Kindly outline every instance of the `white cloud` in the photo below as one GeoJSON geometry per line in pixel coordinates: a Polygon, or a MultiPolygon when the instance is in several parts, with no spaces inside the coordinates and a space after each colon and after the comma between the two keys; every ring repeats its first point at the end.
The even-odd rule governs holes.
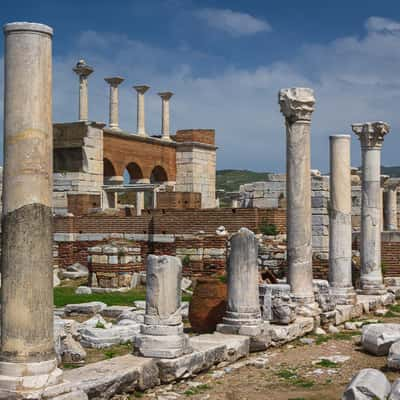
{"type": "Polygon", "coordinates": [[[241,36],[252,35],[261,32],[267,32],[273,30],[267,21],[255,17],[249,14],[240,12],[236,12],[228,9],[204,8],[195,11],[194,15],[198,18],[204,21],[211,27],[228,33],[233,36],[241,36]]]}
{"type": "Polygon", "coordinates": [[[397,21],[391,19],[380,17],[373,16],[368,18],[365,24],[367,30],[371,31],[380,32],[400,32],[400,23],[397,21]]]}
{"type": "Polygon", "coordinates": [[[363,37],[344,37],[323,45],[309,45],[299,50],[299,57],[288,62],[279,62],[248,69],[229,66],[217,73],[205,76],[198,65],[215,63],[214,57],[185,48],[164,49],[124,36],[93,32],[82,32],[79,41],[67,56],[54,58],[54,121],[73,121],[77,118],[78,96],[78,81],[71,68],[82,57],[96,69],[89,79],[90,119],[108,122],[108,88],[103,78],[114,74],[123,76],[125,80],[120,87],[120,119],[122,128],[133,133],[136,126],[136,98],[132,85],[140,83],[150,84],[151,89],[146,95],[146,123],[149,132],[154,134],[160,132],[161,118],[161,102],[156,93],[161,90],[172,90],[175,94],[171,101],[171,129],[202,128],[215,128],[219,147],[218,168],[243,168],[274,171],[285,169],[285,133],[284,122],[277,103],[277,92],[281,87],[307,86],[315,89],[316,103],[312,124],[312,166],[327,171],[329,158],[328,135],[342,133],[353,134],[352,147],[353,165],[360,165],[360,146],[350,128],[351,123],[375,120],[385,120],[391,124],[392,130],[386,137],[383,147],[382,162],[386,165],[399,165],[400,127],[398,106],[400,102],[400,35],[386,31],[368,29],[363,37]]]}

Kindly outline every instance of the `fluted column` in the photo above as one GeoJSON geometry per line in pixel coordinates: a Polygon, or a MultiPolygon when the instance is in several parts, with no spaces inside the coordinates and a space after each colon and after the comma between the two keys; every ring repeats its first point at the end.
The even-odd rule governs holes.
{"type": "Polygon", "coordinates": [[[386,186],[383,199],[384,201],[384,231],[394,231],[398,230],[397,213],[397,191],[399,182],[389,182],[386,186]]]}
{"type": "Polygon", "coordinates": [[[79,77],[79,121],[88,121],[88,76],[93,72],[93,68],[86,64],[85,60],[79,60],[79,61],[73,69],[73,70],[79,77]]]}
{"type": "Polygon", "coordinates": [[[162,137],[160,137],[164,140],[171,140],[170,135],[170,112],[169,101],[173,94],[172,92],[161,92],[157,94],[161,97],[162,101],[162,137]]]}
{"type": "Polygon", "coordinates": [[[337,304],[354,304],[356,299],[355,293],[352,283],[352,236],[351,213],[352,208],[351,199],[351,178],[350,147],[351,139],[350,135],[336,135],[330,137],[330,208],[329,212],[330,216],[329,233],[329,281],[331,294],[335,297],[337,304]]]}
{"type": "Polygon", "coordinates": [[[2,243],[1,338],[0,367],[0,398],[23,399],[34,391],[41,391],[60,380],[62,373],[57,367],[53,338],[53,282],[52,241],[52,61],[52,28],[42,24],[20,22],[4,25],[5,42],[4,143],[4,167],[2,219],[3,229],[2,243]]]}
{"type": "Polygon", "coordinates": [[[137,85],[139,86],[134,86],[134,88],[137,92],[137,131],[136,133],[141,136],[147,136],[145,128],[145,110],[144,95],[150,87],[145,85],[137,85]]]}
{"type": "Polygon", "coordinates": [[[110,85],[109,104],[109,125],[110,129],[115,130],[120,130],[119,125],[119,103],[118,86],[125,80],[120,77],[109,77],[104,80],[110,85]]]}
{"type": "Polygon", "coordinates": [[[290,89],[282,89],[279,93],[279,101],[281,109],[286,121],[287,151],[287,239],[288,265],[288,280],[295,299],[301,304],[314,304],[312,261],[311,196],[310,149],[310,132],[311,116],[314,109],[315,100],[312,88],[292,88],[290,89]]]}
{"type": "Polygon", "coordinates": [[[381,194],[380,179],[381,157],[381,152],[384,136],[388,133],[390,128],[387,123],[379,121],[380,122],[370,122],[362,124],[353,124],[352,128],[354,132],[360,139],[362,155],[362,194],[361,217],[361,239],[360,243],[361,261],[360,289],[363,294],[381,294],[385,292],[381,266],[381,202],[380,198],[381,194]]]}

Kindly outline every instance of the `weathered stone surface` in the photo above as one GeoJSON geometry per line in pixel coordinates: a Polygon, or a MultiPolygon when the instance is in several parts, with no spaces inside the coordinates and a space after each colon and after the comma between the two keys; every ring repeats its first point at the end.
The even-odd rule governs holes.
{"type": "Polygon", "coordinates": [[[360,371],[354,376],[345,390],[341,400],[386,400],[391,391],[391,387],[390,383],[386,377],[381,371],[374,369],[367,368],[360,371]]]}
{"type": "Polygon", "coordinates": [[[153,359],[142,358],[131,355],[124,356],[88,365],[78,369],[74,369],[65,371],[64,378],[73,383],[78,388],[86,393],[90,399],[108,400],[118,393],[131,393],[138,389],[143,390],[159,384],[159,373],[157,365],[153,359]]]}
{"type": "Polygon", "coordinates": [[[115,305],[117,306],[108,306],[101,311],[101,315],[108,318],[118,318],[122,315],[129,312],[133,311],[133,307],[127,306],[119,306],[115,305]]]}
{"type": "Polygon", "coordinates": [[[144,317],[145,313],[144,310],[140,310],[138,311],[126,311],[120,314],[118,318],[117,319],[117,323],[124,320],[130,320],[143,324],[144,322],[144,317]]]}
{"type": "Polygon", "coordinates": [[[362,332],[362,337],[361,342],[363,349],[367,351],[372,354],[380,356],[388,354],[390,348],[393,343],[400,340],[400,324],[370,324],[363,327],[362,332]]]}
{"type": "Polygon", "coordinates": [[[110,328],[106,329],[98,328],[84,328],[80,331],[81,335],[81,343],[84,347],[95,348],[104,348],[112,346],[118,344],[122,344],[134,341],[136,336],[140,330],[140,324],[132,324],[130,325],[114,325],[110,328]]]}
{"type": "Polygon", "coordinates": [[[90,287],[86,286],[79,286],[77,289],[76,287],[75,294],[92,294],[92,289],[90,287]]]}
{"type": "Polygon", "coordinates": [[[207,369],[213,365],[224,361],[233,362],[249,354],[250,341],[248,337],[237,335],[227,335],[218,333],[195,336],[190,338],[190,345],[193,349],[192,353],[180,357],[173,360],[167,359],[162,359],[158,361],[158,366],[160,370],[160,377],[162,382],[166,383],[178,379],[187,378],[194,374],[207,369]]]}
{"type": "Polygon", "coordinates": [[[135,340],[135,352],[144,357],[169,358],[175,358],[191,352],[189,344],[188,336],[183,333],[183,327],[181,311],[181,283],[182,265],[179,258],[171,256],[161,256],[149,255],[147,259],[146,302],[146,310],[144,318],[144,323],[140,329],[140,334],[136,335],[135,340]]]}
{"type": "Polygon", "coordinates": [[[286,121],[287,143],[287,224],[288,282],[291,286],[295,298],[303,303],[314,303],[314,297],[312,283],[312,233],[311,210],[311,187],[310,164],[310,123],[315,101],[313,90],[306,88],[292,88],[279,90],[279,104],[286,121]]]}
{"type": "Polygon", "coordinates": [[[89,319],[81,323],[79,330],[81,330],[85,328],[98,328],[107,329],[112,327],[112,323],[107,322],[100,314],[96,314],[96,315],[89,319]]]}
{"type": "Polygon", "coordinates": [[[274,325],[270,325],[269,331],[271,335],[272,341],[272,346],[277,346],[295,340],[295,339],[313,331],[314,327],[314,319],[310,317],[297,317],[294,323],[284,326],[274,325]]]}
{"type": "Polygon", "coordinates": [[[75,263],[75,264],[69,266],[64,270],[62,270],[60,274],[62,279],[76,279],[85,278],[89,276],[89,272],[87,267],[79,263],[75,263]]]}
{"type": "Polygon", "coordinates": [[[86,357],[86,352],[83,348],[80,343],[73,338],[71,334],[67,334],[65,338],[62,339],[61,346],[61,355],[63,363],[74,364],[84,364],[86,357]]]}
{"type": "Polygon", "coordinates": [[[397,341],[392,344],[389,349],[388,360],[388,367],[395,370],[400,370],[400,341],[397,341]]]}
{"type": "Polygon", "coordinates": [[[77,304],[69,304],[65,307],[64,311],[66,315],[82,314],[89,315],[93,315],[99,313],[108,306],[104,303],[94,301],[96,302],[92,302],[77,304]]]}
{"type": "Polygon", "coordinates": [[[392,387],[390,395],[388,399],[389,400],[400,400],[400,379],[396,379],[398,380],[394,381],[392,387]]]}

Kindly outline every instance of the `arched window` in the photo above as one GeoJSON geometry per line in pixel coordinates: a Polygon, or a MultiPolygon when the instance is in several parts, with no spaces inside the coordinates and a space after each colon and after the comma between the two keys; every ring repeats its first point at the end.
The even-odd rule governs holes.
{"type": "Polygon", "coordinates": [[[129,163],[124,171],[124,184],[135,183],[136,183],[142,179],[143,179],[143,174],[141,169],[137,163],[132,162],[130,163],[129,163]]]}
{"type": "Polygon", "coordinates": [[[103,161],[104,165],[103,166],[104,173],[104,177],[111,177],[116,175],[115,169],[113,165],[109,159],[105,158],[103,161]]]}
{"type": "Polygon", "coordinates": [[[168,181],[168,177],[166,172],[164,168],[160,166],[156,166],[152,171],[150,179],[151,184],[152,183],[162,183],[168,181]]]}

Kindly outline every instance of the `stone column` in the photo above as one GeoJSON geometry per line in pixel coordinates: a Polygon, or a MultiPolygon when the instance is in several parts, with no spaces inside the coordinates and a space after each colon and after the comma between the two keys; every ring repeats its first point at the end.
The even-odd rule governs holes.
{"type": "Polygon", "coordinates": [[[150,87],[145,85],[137,85],[139,86],[134,86],[134,88],[137,92],[137,134],[141,136],[147,136],[145,129],[145,112],[144,95],[150,87]]]}
{"type": "Polygon", "coordinates": [[[389,182],[386,186],[383,199],[384,201],[384,231],[395,231],[398,229],[397,214],[397,194],[398,182],[389,182]]]}
{"type": "Polygon", "coordinates": [[[312,256],[311,201],[310,145],[310,132],[311,116],[314,109],[315,100],[312,88],[292,88],[290,89],[282,89],[279,93],[279,101],[281,109],[286,121],[287,149],[287,178],[286,182],[287,194],[287,241],[288,263],[288,282],[291,286],[294,298],[301,305],[309,304],[311,309],[316,309],[313,287],[312,256]]]}
{"type": "Polygon", "coordinates": [[[73,70],[79,77],[79,121],[88,121],[88,76],[93,72],[93,68],[86,64],[85,60],[79,60],[73,70]]]}
{"type": "Polygon", "coordinates": [[[171,140],[170,135],[170,114],[169,101],[173,94],[172,92],[161,92],[157,94],[161,97],[162,101],[162,135],[161,139],[170,141],[171,140]]]}
{"type": "Polygon", "coordinates": [[[115,130],[120,130],[119,125],[119,105],[118,86],[125,80],[120,77],[111,77],[109,78],[105,78],[105,81],[110,85],[109,110],[109,123],[110,129],[115,130]]]}
{"type": "Polygon", "coordinates": [[[144,323],[141,327],[140,334],[135,337],[135,349],[140,355],[145,357],[168,358],[176,358],[191,352],[189,344],[188,336],[183,333],[183,326],[181,312],[181,289],[182,267],[181,261],[177,257],[171,256],[161,256],[149,255],[147,259],[146,292],[146,310],[144,318],[144,323]]]}
{"type": "Polygon", "coordinates": [[[57,367],[53,338],[53,281],[52,240],[52,40],[53,29],[48,26],[34,23],[17,22],[4,25],[5,50],[4,135],[4,160],[2,220],[3,228],[2,246],[1,335],[0,368],[0,398],[15,399],[24,399],[37,390],[40,394],[47,387],[60,381],[62,373],[57,367]]]}
{"type": "Polygon", "coordinates": [[[336,135],[330,137],[330,174],[329,243],[329,278],[330,290],[335,299],[337,304],[354,304],[356,299],[355,293],[352,283],[352,236],[351,213],[352,209],[351,198],[351,180],[350,147],[351,139],[350,135],[336,135]]]}
{"type": "Polygon", "coordinates": [[[258,284],[259,277],[257,260],[258,254],[258,242],[253,232],[245,228],[241,228],[237,233],[233,235],[230,242],[231,246],[228,263],[227,278],[228,276],[228,298],[227,309],[223,318],[223,323],[217,325],[217,331],[224,333],[239,334],[255,336],[261,334],[261,313],[259,297],[258,284]]]}
{"type": "Polygon", "coordinates": [[[370,122],[362,124],[353,124],[352,128],[354,132],[360,139],[362,155],[362,194],[361,217],[361,238],[360,242],[361,264],[360,288],[362,294],[381,294],[385,292],[381,267],[381,219],[380,198],[381,194],[380,183],[381,152],[384,136],[389,132],[390,128],[388,124],[384,122],[370,122]]]}
{"type": "Polygon", "coordinates": [[[136,192],[136,199],[135,203],[136,211],[136,216],[141,216],[142,214],[142,210],[144,207],[144,192],[136,192]]]}

